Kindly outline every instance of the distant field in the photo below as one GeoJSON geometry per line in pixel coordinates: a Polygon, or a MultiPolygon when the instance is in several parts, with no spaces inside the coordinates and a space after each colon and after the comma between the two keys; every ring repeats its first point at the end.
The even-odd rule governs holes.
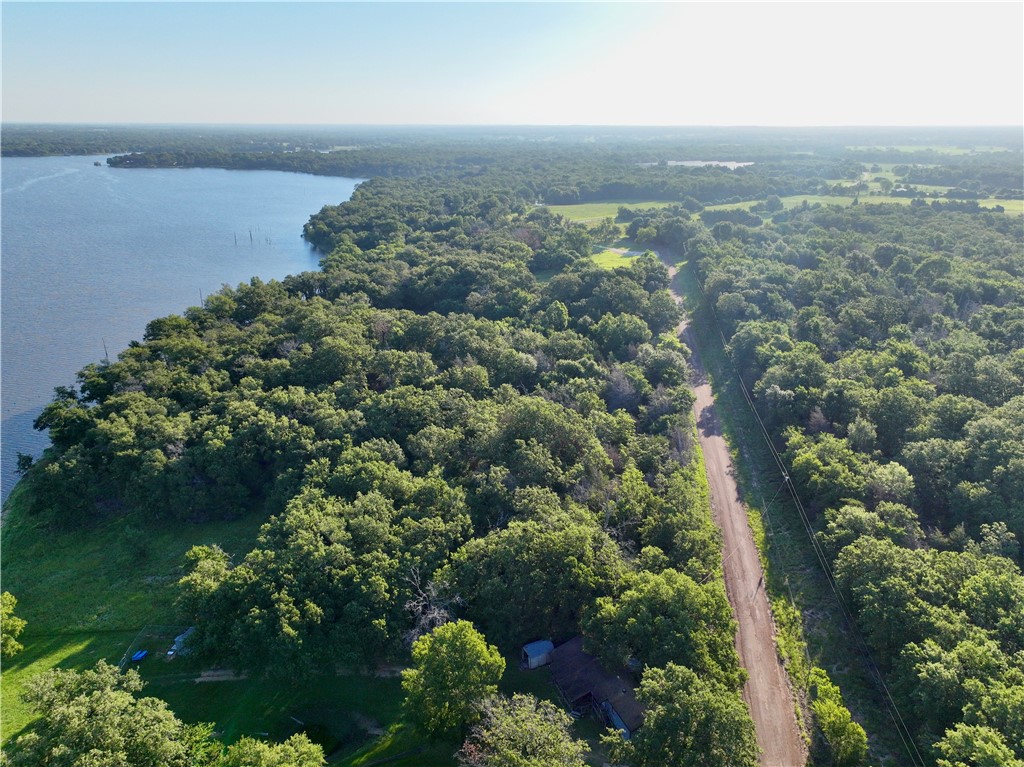
{"type": "Polygon", "coordinates": [[[597,222],[607,218],[615,218],[621,205],[632,208],[663,208],[677,203],[662,201],[628,201],[624,200],[598,203],[584,203],[568,205],[553,205],[545,206],[550,210],[571,220],[586,223],[597,222]]]}
{"type": "Polygon", "coordinates": [[[911,153],[931,151],[939,154],[952,155],[965,155],[977,153],[988,153],[1010,151],[1004,147],[981,146],[968,148],[949,145],[893,145],[884,147],[878,146],[847,146],[846,149],[853,151],[878,151],[895,150],[900,152],[911,153]]]}
{"type": "MultiPolygon", "coordinates": [[[[841,196],[809,195],[794,195],[780,198],[787,210],[801,205],[805,199],[809,205],[817,204],[826,205],[836,205],[844,207],[851,205],[854,198],[841,196]]],[[[998,205],[1003,206],[1006,214],[1015,215],[1024,214],[1024,200],[1007,200],[987,199],[978,201],[981,207],[991,209],[998,205]]],[[[861,195],[859,199],[861,204],[886,204],[909,205],[912,198],[861,195]]],[[[750,209],[757,201],[744,202],[707,206],[705,210],[719,210],[750,209]]]]}
{"type": "Polygon", "coordinates": [[[983,207],[991,207],[998,204],[1004,206],[1006,214],[1012,214],[1019,215],[1024,214],[1024,200],[1005,200],[993,199],[991,200],[982,200],[978,203],[983,207]]]}
{"type": "MultiPolygon", "coordinates": [[[[636,202],[626,201],[546,206],[551,210],[573,221],[584,223],[593,223],[609,217],[614,218],[617,214],[619,206],[638,208],[653,207],[664,208],[674,203],[659,201],[636,202]]],[[[804,200],[810,204],[849,206],[853,201],[853,197],[821,195],[794,195],[780,198],[787,209],[801,205],[804,200]]],[[[605,268],[611,268],[622,265],[635,256],[627,256],[612,250],[604,250],[591,256],[595,263],[605,268]]],[[[978,201],[982,208],[992,208],[996,205],[1002,205],[1007,214],[1024,214],[1024,200],[997,200],[991,199],[978,201]]],[[[861,204],[885,204],[908,205],[912,198],[863,194],[859,197],[861,204]]],[[[707,206],[705,210],[720,210],[749,209],[758,201],[741,202],[707,206]]],[[[924,185],[915,185],[919,190],[945,192],[949,187],[936,187],[924,185]]],[[[867,174],[871,177],[891,175],[891,165],[883,165],[884,171],[867,174]]],[[[880,192],[880,185],[876,182],[869,182],[869,191],[880,192]]]]}

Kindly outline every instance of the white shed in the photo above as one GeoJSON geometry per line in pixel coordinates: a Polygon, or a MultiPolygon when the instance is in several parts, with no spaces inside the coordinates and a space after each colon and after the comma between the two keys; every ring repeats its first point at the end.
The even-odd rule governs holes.
{"type": "Polygon", "coordinates": [[[552,658],[551,654],[554,649],[553,643],[548,640],[539,640],[524,645],[522,649],[522,664],[525,669],[534,669],[550,663],[552,658]]]}

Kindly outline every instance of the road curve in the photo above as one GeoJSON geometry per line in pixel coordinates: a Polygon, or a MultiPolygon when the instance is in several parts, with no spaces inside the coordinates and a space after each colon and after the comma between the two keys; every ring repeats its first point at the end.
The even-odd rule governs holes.
{"type": "MultiPolygon", "coordinates": [[[[694,411],[710,489],[713,518],[723,535],[724,576],[727,594],[738,625],[735,642],[740,661],[749,674],[743,693],[754,723],[763,767],[804,767],[807,761],[807,752],[796,719],[792,692],[787,675],[776,649],[774,624],[764,587],[764,575],[745,509],[736,485],[730,454],[719,424],[712,392],[687,320],[683,319],[677,330],[693,352],[691,362],[695,373],[694,392],[696,397],[694,411]]],[[[675,284],[677,268],[662,254],[672,280],[671,292],[677,303],[683,303],[675,284]]]]}

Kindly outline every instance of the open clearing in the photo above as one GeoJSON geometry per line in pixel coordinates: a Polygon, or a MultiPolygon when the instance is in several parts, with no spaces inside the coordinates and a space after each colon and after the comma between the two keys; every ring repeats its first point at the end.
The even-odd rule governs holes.
{"type": "Polygon", "coordinates": [[[619,207],[626,207],[634,209],[655,208],[662,208],[679,203],[667,201],[645,201],[623,200],[597,203],[583,203],[563,205],[546,205],[548,209],[573,221],[584,223],[595,223],[607,218],[616,219],[619,207]]]}
{"type": "Polygon", "coordinates": [[[643,251],[617,247],[603,249],[591,255],[591,259],[594,263],[603,268],[610,269],[627,265],[634,259],[641,255],[643,251]]]}
{"type": "Polygon", "coordinates": [[[891,146],[847,146],[846,149],[852,151],[896,151],[909,154],[927,152],[932,152],[945,155],[956,156],[1002,152],[1009,151],[1006,147],[979,146],[969,147],[962,147],[950,145],[893,145],[891,146]]]}

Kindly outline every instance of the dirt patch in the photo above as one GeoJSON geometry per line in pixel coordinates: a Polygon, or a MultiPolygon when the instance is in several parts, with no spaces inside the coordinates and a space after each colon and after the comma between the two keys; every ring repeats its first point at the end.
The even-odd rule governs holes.
{"type": "MultiPolygon", "coordinates": [[[[723,551],[728,553],[723,566],[726,589],[737,623],[736,647],[742,665],[750,674],[742,692],[754,722],[763,767],[803,767],[807,761],[807,751],[795,716],[794,699],[788,677],[776,649],[774,621],[763,585],[764,574],[747,516],[734,479],[735,474],[727,444],[721,431],[714,398],[687,319],[676,329],[694,353],[691,361],[696,374],[694,413],[697,420],[699,441],[703,452],[711,495],[712,515],[723,536],[723,551]]],[[[678,304],[683,300],[675,288],[676,268],[663,254],[659,254],[669,270],[673,285],[672,294],[678,304]]]]}
{"type": "Polygon", "coordinates": [[[202,672],[194,681],[197,683],[206,682],[214,682],[237,681],[246,679],[248,675],[244,673],[239,673],[232,670],[224,669],[216,669],[202,672]]]}

